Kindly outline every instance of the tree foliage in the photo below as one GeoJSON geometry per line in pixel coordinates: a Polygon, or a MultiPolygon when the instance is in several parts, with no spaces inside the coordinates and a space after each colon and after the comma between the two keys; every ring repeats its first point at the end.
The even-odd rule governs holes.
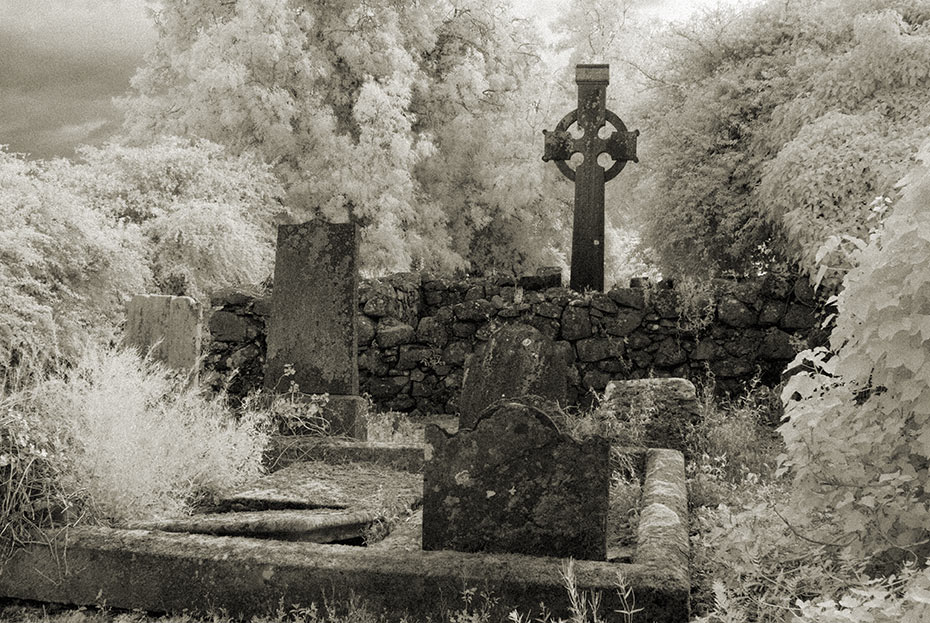
{"type": "Polygon", "coordinates": [[[142,243],[137,228],[116,223],[88,208],[79,196],[61,185],[42,164],[32,163],[0,149],[0,263],[0,376],[15,368],[28,372],[44,365],[53,357],[74,355],[86,339],[109,324],[115,325],[128,296],[143,289],[150,274],[140,250],[142,243]]]}
{"type": "Polygon", "coordinates": [[[286,202],[297,218],[356,219],[363,225],[363,263],[370,270],[406,269],[412,266],[443,269],[509,267],[552,260],[564,246],[565,205],[547,194],[539,159],[545,98],[537,40],[525,22],[513,18],[507,0],[428,0],[414,4],[403,2],[268,0],[190,2],[166,1],[156,15],[159,38],[154,54],[133,80],[135,93],[124,100],[129,136],[145,141],[162,134],[194,135],[222,143],[235,154],[253,151],[270,166],[286,190],[286,202]]]}
{"type": "Polygon", "coordinates": [[[878,195],[889,194],[928,132],[930,69],[930,4],[924,0],[770,0],[736,14],[717,10],[691,23],[675,25],[665,34],[660,62],[648,70],[652,87],[641,109],[646,126],[642,162],[649,171],[640,187],[644,241],[656,250],[667,269],[689,272],[699,265],[714,273],[728,268],[745,273],[760,265],[797,261],[804,271],[814,271],[817,252],[830,235],[867,236],[868,205],[878,195]]]}
{"type": "Polygon", "coordinates": [[[925,346],[930,340],[930,175],[930,144],[922,152],[923,163],[908,175],[901,199],[882,225],[859,250],[854,258],[856,265],[846,276],[837,301],[838,315],[830,341],[833,357],[823,350],[799,354],[799,361],[808,360],[815,364],[809,371],[794,376],[784,391],[787,421],[780,429],[787,445],[786,467],[793,473],[797,509],[803,519],[828,517],[827,531],[858,554],[910,551],[925,552],[930,519],[930,354],[925,346]]]}
{"type": "Polygon", "coordinates": [[[81,162],[63,170],[60,181],[82,197],[88,208],[115,222],[136,225],[144,238],[144,255],[153,274],[153,292],[202,298],[215,290],[238,284],[259,282],[269,275],[274,257],[274,222],[287,217],[282,204],[283,190],[268,168],[248,154],[230,158],[222,146],[205,140],[195,141],[167,138],[142,147],[129,147],[113,144],[101,148],[87,147],[80,149],[81,162]]]}

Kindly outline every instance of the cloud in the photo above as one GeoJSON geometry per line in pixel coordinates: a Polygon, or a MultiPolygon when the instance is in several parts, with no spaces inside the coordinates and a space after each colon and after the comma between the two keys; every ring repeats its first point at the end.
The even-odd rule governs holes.
{"type": "Polygon", "coordinates": [[[129,80],[155,41],[154,29],[147,16],[144,0],[0,0],[0,144],[8,144],[10,150],[41,158],[72,155],[75,145],[102,138],[120,124],[119,114],[111,103],[112,97],[125,93],[129,86],[129,80]]]}

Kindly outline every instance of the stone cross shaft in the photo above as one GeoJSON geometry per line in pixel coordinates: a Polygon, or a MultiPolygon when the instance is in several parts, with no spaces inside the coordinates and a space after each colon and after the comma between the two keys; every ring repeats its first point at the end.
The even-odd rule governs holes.
{"type": "Polygon", "coordinates": [[[628,161],[638,162],[636,151],[638,130],[630,132],[616,114],[606,108],[606,88],[609,82],[609,65],[592,65],[578,64],[576,68],[576,82],[578,86],[578,106],[559,122],[554,131],[544,131],[545,141],[544,161],[554,161],[562,173],[575,184],[570,287],[577,291],[604,289],[604,185],[620,172],[628,161]],[[598,164],[598,156],[607,153],[615,162],[606,170],[598,164]],[[574,171],[567,163],[576,152],[582,154],[583,161],[574,171]],[[601,138],[599,132],[608,121],[616,129],[606,138],[601,138]],[[568,130],[575,122],[583,133],[580,138],[574,138],[568,130]]]}

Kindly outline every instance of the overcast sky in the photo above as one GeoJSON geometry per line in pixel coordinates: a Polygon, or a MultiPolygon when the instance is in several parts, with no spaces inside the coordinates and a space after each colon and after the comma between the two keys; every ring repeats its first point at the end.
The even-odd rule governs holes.
{"type": "MultiPolygon", "coordinates": [[[[117,130],[121,121],[111,99],[127,91],[131,77],[156,39],[146,11],[146,0],[0,0],[0,145],[8,145],[9,151],[23,153],[33,158],[70,157],[78,144],[100,142],[117,130]]],[[[683,19],[702,6],[717,4],[720,0],[656,0],[650,12],[662,19],[683,19]]],[[[556,15],[563,0],[515,0],[516,9],[526,15],[535,15],[544,22],[556,15]]],[[[752,0],[721,0],[726,3],[745,3],[752,0]]]]}

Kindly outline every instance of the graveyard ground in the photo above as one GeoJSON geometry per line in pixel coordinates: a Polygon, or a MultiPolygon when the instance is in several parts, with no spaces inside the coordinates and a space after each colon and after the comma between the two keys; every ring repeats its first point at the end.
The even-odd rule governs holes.
{"type": "MultiPolygon", "coordinates": [[[[749,561],[734,556],[733,548],[722,547],[728,536],[722,527],[745,507],[756,506],[767,498],[776,498],[783,492],[774,476],[775,458],[780,450],[778,438],[769,425],[778,418],[772,412],[774,402],[770,393],[762,391],[734,403],[718,404],[709,390],[702,401],[703,423],[689,431],[688,446],[694,459],[688,466],[693,556],[692,579],[692,612],[698,616],[720,607],[721,595],[716,582],[723,575],[742,576],[746,589],[743,595],[735,593],[728,596],[732,603],[745,599],[744,607],[764,608],[773,600],[789,603],[796,585],[765,584],[765,577],[774,571],[764,565],[777,563],[771,560],[749,561]]],[[[186,617],[162,619],[147,614],[85,609],[64,609],[46,604],[7,602],[0,616],[2,620],[27,620],[77,623],[120,620],[149,621],[190,621],[186,617]]],[[[373,441],[416,442],[422,440],[422,429],[398,414],[379,414],[371,417],[370,433],[373,441]]],[[[612,493],[614,498],[627,496],[624,509],[616,504],[611,519],[615,528],[636,526],[636,491],[621,472],[614,479],[612,493]]],[[[463,595],[462,610],[450,619],[456,623],[478,623],[488,619],[479,595],[463,595]]],[[[275,621],[317,621],[331,604],[318,604],[318,610],[282,611],[275,621]]],[[[330,620],[374,621],[379,618],[364,611],[364,604],[349,604],[350,610],[343,618],[327,616],[330,620]]],[[[47,465],[47,472],[31,472],[32,477],[49,479],[60,467],[80,468],[63,456],[54,456],[64,465],[47,465]]],[[[123,387],[130,392],[153,381],[144,375],[123,387]]],[[[55,482],[33,483],[52,491],[59,491],[55,482]]],[[[94,398],[93,391],[85,387],[81,399],[94,398]]],[[[35,439],[36,452],[41,455],[43,439],[35,439]]],[[[95,517],[96,522],[113,523],[112,517],[95,517]]],[[[171,391],[165,391],[159,399],[168,404],[171,391]]],[[[35,404],[38,398],[33,394],[21,400],[35,404]]],[[[111,515],[119,495],[108,501],[111,515]]],[[[614,532],[617,541],[623,541],[626,531],[614,532]]],[[[223,613],[215,613],[213,621],[223,620],[223,613]]],[[[580,422],[589,414],[575,414],[580,422]]],[[[768,537],[763,533],[758,541],[766,543],[768,537]]],[[[170,436],[173,431],[159,431],[161,435],[170,436]]],[[[99,395],[91,403],[100,406],[99,395]]],[[[119,452],[119,448],[111,446],[110,451],[119,452]]],[[[175,402],[174,408],[184,409],[175,402]]],[[[156,496],[164,492],[149,492],[156,496]]]]}

